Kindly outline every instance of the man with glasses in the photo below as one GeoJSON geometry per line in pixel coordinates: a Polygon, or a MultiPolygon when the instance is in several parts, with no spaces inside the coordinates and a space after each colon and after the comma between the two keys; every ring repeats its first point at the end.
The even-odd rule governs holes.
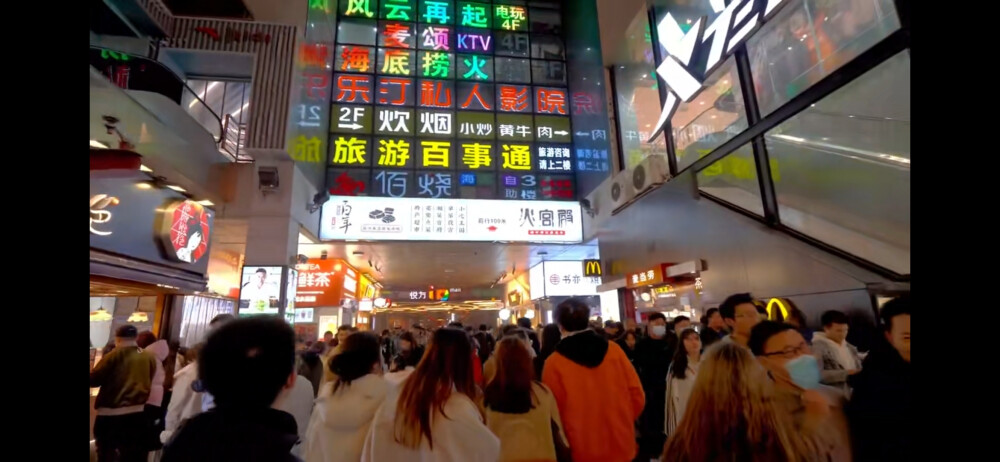
{"type": "Polygon", "coordinates": [[[718,308],[724,322],[730,330],[731,334],[723,339],[723,341],[735,343],[745,347],[747,346],[750,337],[751,329],[761,321],[753,297],[748,293],[741,293],[728,296],[718,308]]]}
{"type": "Polygon", "coordinates": [[[804,438],[812,440],[821,460],[838,461],[851,461],[851,451],[847,423],[843,411],[844,395],[837,389],[820,384],[820,366],[804,337],[790,324],[771,321],[762,321],[753,327],[749,337],[748,346],[761,364],[766,369],[775,389],[775,401],[779,409],[791,415],[797,428],[804,438]]]}

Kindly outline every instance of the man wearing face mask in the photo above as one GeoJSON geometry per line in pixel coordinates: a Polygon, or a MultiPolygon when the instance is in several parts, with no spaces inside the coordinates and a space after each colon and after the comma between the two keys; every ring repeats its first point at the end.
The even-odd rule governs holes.
{"type": "Polygon", "coordinates": [[[768,321],[762,321],[751,330],[748,346],[768,373],[775,387],[775,401],[779,409],[791,416],[802,437],[810,441],[810,448],[816,451],[818,459],[836,462],[852,460],[850,441],[846,419],[843,412],[844,394],[837,389],[820,384],[820,366],[804,337],[790,324],[768,321]]]}
{"type": "Polygon", "coordinates": [[[678,343],[677,335],[668,331],[665,314],[656,312],[648,316],[648,335],[637,343],[634,356],[634,364],[638,372],[646,398],[646,405],[639,419],[639,446],[640,456],[646,459],[658,458],[662,451],[666,438],[664,431],[665,417],[664,413],[665,407],[666,377],[670,362],[678,343]]]}

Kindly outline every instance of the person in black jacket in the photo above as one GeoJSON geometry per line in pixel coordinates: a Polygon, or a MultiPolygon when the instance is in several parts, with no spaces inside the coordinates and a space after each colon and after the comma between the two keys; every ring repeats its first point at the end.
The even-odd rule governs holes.
{"type": "Polygon", "coordinates": [[[538,336],[534,330],[531,323],[530,319],[526,317],[522,317],[517,320],[517,325],[522,328],[526,330],[536,356],[540,353],[540,342],[538,336]]]}
{"type": "Polygon", "coordinates": [[[211,334],[200,353],[198,373],[202,384],[214,397],[215,407],[186,421],[164,448],[162,462],[223,462],[252,461],[285,462],[300,461],[289,452],[299,441],[296,422],[293,416],[274,408],[281,404],[295,385],[295,332],[284,320],[275,316],[259,316],[230,321],[211,334]]]}
{"type": "Polygon", "coordinates": [[[913,374],[910,362],[910,315],[909,294],[886,302],[881,311],[885,339],[878,342],[862,363],[861,372],[848,378],[848,383],[854,390],[847,408],[855,453],[855,462],[879,461],[888,462],[916,460],[915,454],[911,448],[917,419],[913,411],[912,386],[913,374]]]}
{"type": "Polygon", "coordinates": [[[647,321],[648,335],[636,344],[633,363],[637,370],[646,396],[646,405],[639,419],[639,455],[644,460],[658,458],[662,451],[666,438],[664,431],[665,425],[665,406],[666,378],[670,363],[678,343],[677,336],[668,330],[665,315],[657,312],[650,315],[647,321]]]}

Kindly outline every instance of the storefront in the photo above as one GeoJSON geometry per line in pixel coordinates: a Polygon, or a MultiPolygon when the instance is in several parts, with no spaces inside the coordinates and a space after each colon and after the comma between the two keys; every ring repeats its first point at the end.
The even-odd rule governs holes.
{"type": "Polygon", "coordinates": [[[591,308],[591,320],[598,320],[602,318],[601,301],[596,287],[601,284],[601,276],[586,276],[586,261],[547,261],[530,268],[529,273],[530,297],[538,314],[533,317],[533,324],[547,324],[555,322],[554,313],[555,309],[561,302],[571,298],[577,298],[585,301],[591,308]]]}
{"type": "Polygon", "coordinates": [[[102,349],[111,339],[109,333],[121,325],[133,322],[139,330],[151,330],[161,338],[175,327],[163,322],[172,296],[197,294],[205,290],[214,211],[176,191],[155,183],[149,176],[138,170],[97,170],[90,174],[90,228],[91,346],[102,349]]]}
{"type": "MultiPolygon", "coordinates": [[[[234,310],[232,299],[202,297],[207,283],[206,277],[215,211],[158,182],[139,170],[91,170],[90,181],[90,315],[91,368],[114,341],[113,332],[121,326],[131,324],[141,331],[149,331],[176,344],[184,340],[201,339],[200,323],[207,324],[206,317],[234,310]]],[[[90,396],[96,396],[96,388],[90,396]]]]}
{"type": "Polygon", "coordinates": [[[662,313],[669,319],[679,316],[685,316],[697,322],[704,313],[702,306],[703,289],[700,272],[705,265],[699,261],[693,261],[678,264],[672,263],[662,263],[649,268],[626,274],[626,297],[630,300],[627,304],[626,317],[633,317],[639,323],[645,322],[650,314],[657,312],[662,313]]]}
{"type": "Polygon", "coordinates": [[[294,297],[294,326],[301,341],[321,339],[326,331],[336,333],[340,326],[349,325],[361,328],[358,323],[368,326],[371,317],[361,312],[359,302],[364,299],[366,294],[374,296],[378,290],[378,283],[343,260],[339,259],[310,259],[307,263],[296,265],[298,275],[294,297]]]}

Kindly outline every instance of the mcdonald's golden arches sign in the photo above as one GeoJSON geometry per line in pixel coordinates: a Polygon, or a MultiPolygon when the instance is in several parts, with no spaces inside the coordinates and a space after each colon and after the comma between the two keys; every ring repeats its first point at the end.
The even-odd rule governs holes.
{"type": "Polygon", "coordinates": [[[594,259],[583,260],[584,273],[584,277],[602,277],[602,269],[600,260],[594,259]]]}

